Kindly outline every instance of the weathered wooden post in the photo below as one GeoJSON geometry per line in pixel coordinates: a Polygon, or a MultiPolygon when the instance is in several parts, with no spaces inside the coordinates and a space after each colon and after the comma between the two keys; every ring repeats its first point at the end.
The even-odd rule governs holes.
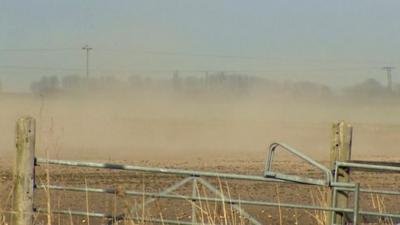
{"type": "MultiPolygon", "coordinates": [[[[344,162],[351,159],[352,133],[352,128],[351,124],[341,121],[341,122],[333,124],[332,129],[332,135],[330,153],[330,168],[333,174],[334,173],[335,167],[335,162],[340,161],[344,162]]],[[[341,208],[347,208],[348,204],[348,196],[346,192],[338,190],[332,188],[329,194],[328,199],[328,204],[331,206],[341,208]]],[[[339,224],[343,225],[349,222],[345,216],[343,212],[334,212],[328,214],[327,219],[327,224],[339,224]]],[[[349,169],[342,168],[338,170],[337,178],[337,182],[349,182],[349,178],[350,173],[349,169]]],[[[335,176],[335,174],[332,175],[335,176]]]]}
{"type": "Polygon", "coordinates": [[[16,165],[14,173],[13,202],[13,211],[15,212],[12,217],[12,225],[33,225],[33,202],[34,180],[34,169],[35,147],[35,120],[31,117],[23,117],[18,120],[16,126],[16,165]]]}

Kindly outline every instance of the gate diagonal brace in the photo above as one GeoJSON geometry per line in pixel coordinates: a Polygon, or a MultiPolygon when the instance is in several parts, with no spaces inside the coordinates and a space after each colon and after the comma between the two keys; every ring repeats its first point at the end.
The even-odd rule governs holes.
{"type": "MultiPolygon", "coordinates": [[[[231,204],[232,208],[237,211],[240,215],[246,218],[251,224],[258,225],[262,225],[262,223],[258,221],[258,220],[248,213],[239,205],[235,205],[231,204]]],[[[207,188],[220,198],[222,199],[226,199],[226,197],[224,194],[211,184],[205,180],[201,178],[198,178],[198,181],[207,188]]]]}
{"type": "MultiPolygon", "coordinates": [[[[193,177],[188,177],[182,180],[181,180],[167,188],[160,192],[160,194],[168,194],[172,193],[185,184],[194,179],[193,177]]],[[[130,212],[130,214],[134,215],[140,208],[138,207],[144,207],[156,201],[158,199],[154,198],[148,198],[148,199],[144,201],[144,203],[139,206],[136,206],[129,210],[130,212]]],[[[125,217],[128,217],[124,214],[120,214],[110,219],[112,220],[108,221],[107,225],[111,225],[119,221],[121,221],[125,219],[125,217]]]]}
{"type": "MultiPolygon", "coordinates": [[[[227,199],[226,196],[215,187],[211,184],[205,180],[199,177],[188,177],[184,179],[165,189],[164,191],[160,192],[160,194],[168,194],[173,192],[177,190],[177,189],[185,184],[190,181],[196,182],[197,180],[209,190],[222,199],[227,199]]],[[[251,224],[256,225],[262,225],[262,223],[260,222],[248,213],[241,207],[237,205],[232,204],[232,208],[237,211],[240,215],[247,219],[251,224]]],[[[121,214],[110,218],[110,219],[107,224],[108,225],[112,225],[120,221],[124,220],[127,216],[125,214],[121,214]]],[[[152,203],[152,202],[156,201],[156,198],[149,198],[142,204],[145,206],[152,203]]],[[[133,214],[138,211],[140,206],[135,206],[137,207],[132,207],[134,208],[130,210],[130,214],[133,214]]],[[[192,221],[193,224],[196,224],[196,221],[192,221]]]]}

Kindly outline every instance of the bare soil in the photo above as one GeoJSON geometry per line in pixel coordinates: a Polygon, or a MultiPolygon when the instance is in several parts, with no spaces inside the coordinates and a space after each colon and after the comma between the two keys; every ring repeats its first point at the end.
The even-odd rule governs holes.
{"type": "MultiPolygon", "coordinates": [[[[143,197],[130,197],[119,193],[111,194],[82,193],[59,191],[50,191],[51,207],[55,209],[65,209],[95,212],[107,212],[117,216],[121,213],[127,213],[127,208],[138,207],[137,216],[143,215],[147,218],[191,220],[191,202],[184,200],[170,200],[160,199],[148,205],[143,210],[142,203],[143,197]]],[[[159,192],[183,178],[183,177],[144,173],[95,169],[70,168],[55,166],[50,166],[50,184],[62,185],[76,187],[83,187],[113,188],[119,190],[130,190],[154,192],[159,192]]],[[[327,189],[306,185],[228,180],[206,179],[227,195],[237,199],[326,206],[326,197],[327,189]]],[[[204,161],[168,161],[156,160],[152,162],[146,161],[118,161],[135,165],[174,168],[196,169],[206,171],[231,172],[235,173],[261,175],[263,168],[263,161],[257,160],[218,160],[208,161],[206,167],[204,161]]],[[[319,220],[323,219],[325,215],[313,210],[300,210],[281,208],[266,207],[242,206],[245,210],[264,224],[317,224],[321,224],[319,220]]],[[[363,188],[370,188],[400,191],[400,174],[390,174],[359,172],[353,171],[352,178],[353,182],[360,182],[363,188]]],[[[400,213],[400,196],[379,196],[366,193],[361,196],[362,210],[400,213]]],[[[235,223],[230,211],[230,206],[205,202],[194,202],[195,206],[202,207],[205,222],[209,222],[207,215],[215,219],[217,224],[224,224],[224,207],[228,213],[229,224],[241,224],[238,218],[235,223]]],[[[287,161],[275,162],[275,169],[293,174],[310,177],[321,177],[319,172],[299,162],[287,161]]],[[[11,171],[2,169],[1,174],[3,203],[7,202],[5,198],[10,189],[11,171]]],[[[45,191],[38,189],[35,193],[35,206],[41,208],[47,208],[48,197],[45,191]]],[[[37,167],[37,176],[36,183],[41,184],[46,183],[46,174],[44,165],[37,167]]],[[[54,215],[52,219],[52,224],[70,224],[71,217],[54,215]]],[[[191,196],[192,186],[190,183],[178,189],[175,193],[191,196]]],[[[198,189],[202,196],[209,197],[216,197],[199,184],[198,189]]],[[[87,224],[87,217],[73,217],[73,224],[87,224]]],[[[90,224],[104,224],[108,220],[102,219],[90,218],[90,224]]],[[[46,224],[46,217],[39,215],[36,219],[36,224],[46,224]]],[[[375,219],[363,217],[364,222],[375,223],[380,222],[375,219]]],[[[10,204],[5,204],[4,210],[9,210],[10,204]]],[[[202,213],[198,210],[198,219],[202,213]]],[[[247,224],[245,219],[243,223],[247,224]]]]}
{"type": "MultiPolygon", "coordinates": [[[[0,95],[0,182],[0,199],[3,212],[10,210],[10,194],[15,147],[14,138],[15,122],[19,116],[30,115],[37,119],[37,156],[55,159],[66,159],[130,163],[137,165],[192,169],[262,175],[268,144],[278,140],[287,143],[313,158],[327,163],[330,144],[331,124],[340,120],[351,121],[354,127],[353,146],[353,159],[400,161],[400,153],[397,145],[400,135],[400,107],[398,103],[376,102],[336,99],[322,99],[255,95],[242,98],[199,96],[177,96],[163,92],[130,93],[126,95],[105,93],[91,96],[60,96],[0,95]]],[[[59,184],[82,187],[106,187],[133,190],[159,191],[178,181],[181,177],[103,170],[63,168],[51,166],[50,171],[50,184],[59,184]]],[[[222,190],[234,198],[290,203],[324,205],[326,190],[306,185],[281,184],[257,182],[230,181],[221,181],[222,190]]],[[[142,199],[112,194],[103,195],[89,194],[87,200],[85,194],[51,191],[50,206],[56,208],[109,212],[115,215],[136,204],[141,205],[142,199]]],[[[319,224],[322,217],[318,212],[280,208],[242,206],[264,224],[319,224]]],[[[138,212],[148,217],[190,220],[191,202],[183,201],[159,200],[138,212]]],[[[376,188],[400,191],[400,179],[398,174],[353,172],[352,179],[356,182],[361,182],[363,188],[376,188]]],[[[400,214],[399,197],[362,194],[362,210],[384,211],[400,214]]],[[[289,155],[281,154],[278,158],[277,170],[303,176],[322,177],[315,169],[306,166],[289,155]]],[[[224,216],[223,207],[208,206],[203,202],[202,209],[219,224],[225,224],[224,218],[233,216],[228,214],[224,216]]],[[[35,193],[35,207],[47,207],[47,196],[42,189],[35,193]]],[[[73,224],[100,224],[106,221],[80,217],[72,219],[73,224]]],[[[69,216],[52,216],[53,224],[72,224],[69,216]]],[[[46,183],[45,171],[42,165],[37,170],[37,183],[46,183]]],[[[190,194],[193,188],[189,184],[177,192],[183,194],[190,194]]],[[[46,224],[46,218],[42,215],[37,217],[36,224],[46,224]]],[[[219,180],[206,179],[220,188],[219,180]]],[[[362,218],[368,222],[378,222],[367,218],[362,218]]],[[[240,219],[230,219],[238,224],[240,219]]],[[[212,196],[210,192],[201,193],[212,196]]],[[[194,202],[198,207],[200,202],[194,202]]]]}

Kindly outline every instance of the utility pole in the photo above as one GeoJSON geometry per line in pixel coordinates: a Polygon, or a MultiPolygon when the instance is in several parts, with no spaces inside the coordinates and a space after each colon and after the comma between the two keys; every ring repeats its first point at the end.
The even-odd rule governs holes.
{"type": "Polygon", "coordinates": [[[205,82],[204,80],[205,88],[207,88],[208,90],[209,86],[209,82],[210,84],[209,77],[209,72],[207,71],[205,71],[205,77],[204,78],[205,82]]]}
{"type": "Polygon", "coordinates": [[[181,84],[182,86],[181,82],[182,84],[180,77],[178,69],[177,71],[176,69],[173,73],[173,86],[175,91],[177,91],[181,89],[181,84]]]}
{"type": "Polygon", "coordinates": [[[392,71],[395,67],[390,66],[386,66],[381,68],[386,71],[387,77],[387,87],[389,91],[392,91],[392,71]]]}
{"type": "Polygon", "coordinates": [[[89,76],[89,54],[90,50],[94,49],[90,47],[86,44],[83,48],[82,46],[82,50],[86,50],[86,77],[88,80],[89,76]]]}

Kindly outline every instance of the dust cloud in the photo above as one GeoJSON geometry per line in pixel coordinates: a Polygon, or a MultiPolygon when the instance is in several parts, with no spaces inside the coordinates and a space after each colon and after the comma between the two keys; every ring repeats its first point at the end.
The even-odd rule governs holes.
{"type": "Polygon", "coordinates": [[[134,159],[148,160],[155,159],[183,159],[242,158],[264,159],[268,145],[275,141],[287,143],[318,159],[328,159],[331,123],[345,119],[354,125],[353,155],[357,157],[373,156],[400,157],[396,144],[400,136],[400,104],[395,100],[390,100],[350,97],[339,94],[325,94],[314,87],[304,89],[307,93],[295,91],[285,92],[286,88],[269,91],[263,88],[247,87],[245,93],[186,90],[154,86],[150,88],[115,89],[67,92],[63,91],[37,94],[4,93],[0,94],[0,152],[3,159],[13,158],[14,150],[15,122],[19,116],[29,115],[37,118],[37,154],[43,156],[47,154],[52,158],[87,159],[109,160],[134,159]]]}

